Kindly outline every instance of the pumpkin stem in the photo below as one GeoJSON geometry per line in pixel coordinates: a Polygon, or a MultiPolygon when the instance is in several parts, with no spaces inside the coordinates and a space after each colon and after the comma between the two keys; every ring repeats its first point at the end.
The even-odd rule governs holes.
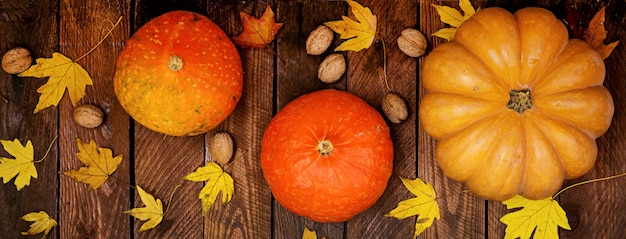
{"type": "Polygon", "coordinates": [[[328,140],[326,139],[322,139],[324,140],[319,141],[317,147],[319,152],[323,155],[327,155],[331,152],[333,148],[333,144],[328,140]]]}
{"type": "Polygon", "coordinates": [[[184,63],[183,65],[183,60],[180,56],[176,55],[173,55],[169,57],[168,61],[168,65],[171,70],[175,72],[178,71],[182,70],[184,63]]]}
{"type": "Polygon", "coordinates": [[[512,90],[509,92],[510,96],[510,99],[506,107],[517,112],[521,114],[523,114],[525,110],[531,109],[533,106],[533,104],[531,100],[531,95],[530,97],[531,91],[529,89],[525,89],[521,90],[512,90]]]}

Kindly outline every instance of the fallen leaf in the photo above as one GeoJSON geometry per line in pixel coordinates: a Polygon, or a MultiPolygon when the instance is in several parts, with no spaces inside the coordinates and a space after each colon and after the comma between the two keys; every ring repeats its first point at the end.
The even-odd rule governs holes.
{"type": "Polygon", "coordinates": [[[259,19],[244,12],[240,12],[240,16],[243,26],[243,32],[239,35],[232,38],[236,45],[246,48],[256,48],[258,49],[266,47],[269,43],[273,41],[277,33],[284,23],[275,23],[275,15],[270,6],[268,4],[263,14],[259,19]]]}
{"type": "Polygon", "coordinates": [[[3,179],[3,183],[5,184],[15,177],[14,183],[18,191],[30,184],[31,177],[33,178],[37,178],[38,174],[34,164],[34,147],[29,139],[24,147],[18,139],[14,139],[13,141],[1,140],[0,141],[6,152],[15,157],[14,159],[2,157],[0,159],[0,175],[3,179]]]}
{"type": "Polygon", "coordinates": [[[605,19],[605,7],[602,7],[595,15],[590,22],[588,27],[585,31],[583,37],[584,41],[588,43],[601,55],[602,59],[608,58],[614,48],[618,45],[619,41],[613,42],[607,45],[604,44],[604,40],[606,39],[607,32],[604,27],[605,19]]]}
{"type": "Polygon", "coordinates": [[[353,14],[357,21],[354,20],[346,16],[342,16],[342,20],[325,22],[324,24],[340,35],[340,39],[348,39],[333,50],[338,51],[346,51],[351,50],[357,52],[363,49],[369,48],[373,42],[376,33],[377,23],[377,18],[370,9],[361,5],[355,1],[347,0],[348,5],[350,6],[350,10],[353,14]]]}
{"type": "Polygon", "coordinates": [[[144,191],[141,187],[137,185],[137,190],[139,194],[141,200],[145,207],[139,208],[134,208],[122,213],[128,214],[142,221],[146,221],[140,228],[140,232],[143,232],[147,230],[152,229],[158,225],[162,220],[164,216],[163,204],[161,200],[144,191]]]}
{"type": "Polygon", "coordinates": [[[48,215],[45,211],[40,211],[38,212],[32,212],[25,215],[21,217],[22,220],[30,222],[34,222],[30,226],[29,230],[26,232],[21,232],[22,235],[29,236],[35,235],[39,234],[43,232],[44,234],[43,239],[45,239],[53,227],[57,226],[58,224],[55,220],[48,215]]]}
{"type": "Polygon", "coordinates": [[[76,154],[79,160],[87,166],[74,170],[69,170],[62,173],[73,178],[78,182],[86,183],[94,190],[100,187],[108,178],[111,175],[115,172],[122,160],[122,155],[118,155],[113,158],[111,149],[97,147],[95,142],[93,139],[87,145],[78,138],[76,140],[78,146],[79,152],[76,154]]]}
{"type": "Polygon", "coordinates": [[[411,180],[400,177],[405,187],[416,196],[416,197],[401,201],[398,203],[397,207],[384,216],[402,219],[417,215],[414,237],[415,238],[432,225],[435,219],[440,219],[440,212],[438,204],[436,200],[436,193],[432,185],[424,182],[418,178],[411,180]]]}
{"type": "Polygon", "coordinates": [[[32,66],[25,71],[19,74],[20,77],[34,77],[38,78],[49,77],[48,81],[36,91],[41,94],[37,106],[35,107],[34,114],[50,106],[57,106],[67,89],[70,98],[73,105],[76,106],[80,100],[85,96],[85,90],[87,85],[93,85],[93,81],[86,70],[81,65],[60,53],[54,52],[51,58],[40,58],[36,59],[36,64],[32,66]]]}
{"type": "Polygon", "coordinates": [[[204,216],[215,202],[221,191],[222,193],[222,202],[225,206],[230,201],[234,192],[234,179],[227,173],[215,162],[208,162],[206,166],[200,167],[196,171],[184,176],[186,180],[198,182],[206,182],[204,186],[201,190],[198,197],[202,203],[202,215],[204,216]]]}
{"type": "MultiPolygon", "coordinates": [[[[302,236],[302,239],[317,239],[317,235],[316,231],[312,230],[305,226],[304,229],[302,236]]],[[[322,236],[322,239],[326,239],[326,237],[324,236],[322,236]]]]}
{"type": "Polygon", "coordinates": [[[463,22],[471,17],[476,11],[474,7],[471,4],[469,0],[460,0],[459,5],[464,14],[462,14],[456,9],[447,6],[443,6],[432,4],[435,8],[440,17],[441,22],[445,23],[451,26],[450,28],[442,28],[431,35],[446,39],[447,41],[453,40],[457,29],[463,22]]]}
{"type": "Polygon", "coordinates": [[[310,230],[309,228],[305,226],[304,229],[302,236],[302,239],[317,239],[317,235],[315,231],[310,230]]]}
{"type": "Polygon", "coordinates": [[[560,206],[557,201],[551,197],[541,200],[530,200],[518,195],[503,202],[507,207],[507,209],[520,208],[522,209],[507,214],[500,218],[501,222],[507,225],[505,232],[505,239],[521,238],[522,239],[529,239],[534,231],[534,238],[551,239],[559,239],[558,226],[571,231],[565,212],[560,206]]]}

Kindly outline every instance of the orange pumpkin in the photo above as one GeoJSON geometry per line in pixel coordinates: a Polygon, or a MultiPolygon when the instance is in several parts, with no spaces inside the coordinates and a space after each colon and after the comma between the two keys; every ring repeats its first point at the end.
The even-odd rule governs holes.
{"type": "Polygon", "coordinates": [[[276,200],[286,208],[294,213],[319,222],[338,222],[345,221],[370,208],[384,192],[393,167],[393,147],[388,127],[380,114],[360,98],[348,92],[330,89],[318,91],[304,95],[287,104],[271,121],[266,129],[262,140],[261,163],[263,174],[276,200]]]}
{"type": "Polygon", "coordinates": [[[530,199],[541,199],[551,196],[561,187],[564,180],[581,176],[593,168],[597,155],[597,146],[595,140],[609,129],[615,106],[609,92],[603,85],[605,69],[602,58],[583,41],[568,38],[568,32],[564,25],[547,10],[539,8],[524,8],[512,14],[500,8],[488,8],[479,11],[458,28],[454,40],[436,47],[425,60],[422,70],[422,83],[427,92],[421,101],[419,112],[420,121],[426,133],[438,140],[435,153],[437,163],[448,177],[466,184],[472,192],[489,200],[502,201],[518,194],[530,199]]]}
{"type": "Polygon", "coordinates": [[[205,16],[187,11],[173,11],[153,19],[140,28],[126,43],[117,61],[114,82],[115,93],[120,103],[132,118],[142,125],[152,130],[170,135],[181,136],[201,134],[217,126],[233,111],[242,94],[243,78],[241,59],[236,48],[222,29],[205,16]]]}

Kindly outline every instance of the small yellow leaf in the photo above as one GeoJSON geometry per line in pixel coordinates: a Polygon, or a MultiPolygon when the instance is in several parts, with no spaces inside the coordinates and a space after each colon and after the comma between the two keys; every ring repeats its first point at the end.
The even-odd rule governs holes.
{"type": "MultiPolygon", "coordinates": [[[[305,225],[304,230],[302,235],[302,239],[317,239],[317,234],[315,230],[311,230],[307,227],[305,225]]],[[[326,239],[326,237],[324,236],[322,236],[322,239],[326,239]]]]}
{"type": "Polygon", "coordinates": [[[369,8],[364,7],[355,1],[347,0],[346,2],[348,3],[357,21],[354,20],[346,16],[342,16],[342,20],[325,22],[324,24],[340,35],[340,39],[348,39],[338,46],[334,51],[346,51],[351,50],[357,52],[363,49],[369,48],[373,42],[376,33],[377,21],[376,17],[369,8]]]}
{"type": "Polygon", "coordinates": [[[222,193],[222,202],[225,206],[230,201],[234,192],[234,179],[227,173],[215,162],[209,162],[206,166],[200,167],[195,171],[185,176],[186,180],[198,182],[202,182],[206,181],[205,185],[201,190],[198,197],[202,203],[202,215],[206,214],[210,208],[215,202],[221,191],[222,193]]]}
{"type": "Polygon", "coordinates": [[[459,5],[464,14],[462,14],[456,9],[447,6],[443,6],[431,4],[436,10],[440,17],[441,22],[445,23],[451,26],[451,28],[444,28],[434,33],[433,36],[441,37],[449,41],[453,39],[456,32],[456,28],[458,27],[465,21],[475,14],[476,10],[471,4],[469,0],[460,0],[459,5]]]}
{"type": "Polygon", "coordinates": [[[38,78],[49,77],[48,81],[36,91],[41,94],[38,103],[34,111],[36,113],[45,108],[52,106],[57,106],[64,94],[66,88],[74,107],[85,96],[85,90],[87,85],[93,85],[92,80],[87,71],[79,64],[60,53],[54,52],[51,58],[40,58],[36,59],[36,64],[18,75],[21,77],[34,77],[38,78]]]}
{"type": "Polygon", "coordinates": [[[137,185],[137,190],[139,194],[141,200],[145,207],[139,208],[134,208],[122,213],[128,214],[142,221],[146,221],[140,228],[140,232],[146,231],[155,227],[161,222],[164,216],[163,204],[161,200],[144,191],[141,187],[137,185]]]}
{"type": "Polygon", "coordinates": [[[30,234],[30,236],[39,234],[43,232],[44,234],[43,238],[45,239],[53,227],[57,226],[58,224],[55,220],[50,217],[45,211],[41,211],[37,212],[32,212],[25,215],[21,217],[22,220],[30,222],[34,222],[30,226],[29,230],[26,232],[21,232],[21,234],[26,236],[30,234]]]}
{"type": "Polygon", "coordinates": [[[305,226],[302,237],[302,239],[317,239],[317,235],[315,231],[314,230],[310,230],[309,228],[305,226]]]}
{"type": "Polygon", "coordinates": [[[8,183],[11,179],[15,177],[14,183],[18,191],[30,184],[31,177],[33,178],[37,178],[38,174],[34,164],[34,147],[29,139],[24,147],[18,139],[14,139],[13,141],[4,140],[0,140],[0,142],[6,151],[16,158],[12,159],[3,157],[0,158],[0,175],[3,179],[4,184],[8,183]]]}
{"type": "Polygon", "coordinates": [[[93,139],[87,145],[78,138],[76,140],[78,146],[79,152],[76,154],[79,160],[87,166],[74,170],[70,170],[63,172],[63,174],[72,177],[78,182],[85,183],[91,186],[89,187],[94,190],[100,187],[108,178],[111,175],[115,172],[122,160],[122,155],[118,155],[113,158],[111,149],[97,147],[95,142],[93,139]]]}
{"type": "Polygon", "coordinates": [[[500,218],[501,222],[507,225],[505,232],[505,239],[509,238],[512,239],[516,238],[529,239],[534,231],[534,238],[551,239],[559,239],[558,226],[571,231],[565,211],[560,206],[557,201],[550,197],[542,200],[530,200],[518,195],[503,202],[507,207],[507,209],[520,208],[522,209],[507,214],[500,218]]]}
{"type": "Polygon", "coordinates": [[[424,182],[418,178],[411,180],[400,177],[405,187],[416,196],[416,197],[401,201],[398,203],[397,207],[384,216],[400,219],[405,219],[405,218],[417,215],[414,237],[415,238],[432,225],[435,219],[440,219],[440,212],[438,204],[436,200],[436,193],[432,185],[424,182]]]}
{"type": "Polygon", "coordinates": [[[453,40],[457,30],[457,28],[443,28],[432,34],[432,36],[435,36],[448,40],[448,41],[453,40]]]}

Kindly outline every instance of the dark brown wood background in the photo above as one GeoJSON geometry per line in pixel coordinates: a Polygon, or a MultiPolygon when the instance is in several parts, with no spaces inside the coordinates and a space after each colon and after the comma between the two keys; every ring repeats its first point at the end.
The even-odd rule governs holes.
{"type": "MultiPolygon", "coordinates": [[[[57,106],[32,114],[39,96],[36,90],[46,79],[21,78],[0,71],[0,93],[8,102],[0,101],[0,140],[31,140],[35,146],[35,158],[41,158],[52,140],[59,136],[47,158],[35,166],[40,176],[19,192],[12,183],[0,184],[0,238],[21,238],[20,232],[28,229],[29,223],[18,219],[28,212],[44,210],[61,224],[51,231],[51,238],[299,238],[306,226],[329,238],[412,238],[416,217],[400,220],[384,217],[399,201],[413,197],[401,184],[398,176],[413,178],[417,176],[433,184],[440,197],[441,218],[419,238],[502,238],[505,227],[498,219],[507,211],[502,204],[484,201],[470,193],[462,193],[464,186],[445,177],[433,160],[435,142],[421,130],[416,115],[419,99],[423,92],[419,84],[419,71],[422,60],[408,57],[397,49],[396,40],[404,28],[417,28],[428,35],[443,27],[431,3],[458,7],[458,1],[397,0],[393,1],[360,0],[378,16],[378,37],[372,47],[357,53],[347,52],[348,71],[341,80],[333,84],[324,84],[316,78],[316,70],[323,57],[305,54],[305,40],[310,32],[325,21],[336,20],[348,13],[348,5],[341,1],[305,0],[290,1],[176,0],[0,0],[0,53],[19,45],[28,48],[35,57],[50,57],[55,50],[75,59],[93,47],[122,15],[122,22],[95,51],[80,61],[94,79],[94,87],[88,87],[81,104],[93,104],[103,109],[106,115],[105,124],[95,129],[80,128],[71,118],[73,108],[67,96],[57,106]],[[405,123],[390,125],[396,153],[394,174],[385,193],[371,209],[344,223],[325,224],[313,222],[290,213],[275,202],[263,178],[258,161],[263,131],[273,115],[292,99],[317,89],[336,88],[354,92],[380,111],[382,96],[386,93],[383,78],[383,39],[387,49],[387,75],[391,89],[408,101],[410,116],[405,123]],[[193,137],[171,137],[153,132],[133,122],[117,103],[112,86],[114,63],[125,42],[137,28],[158,15],[176,9],[190,10],[209,16],[232,37],[243,31],[238,12],[243,11],[260,16],[268,3],[273,7],[278,22],[286,23],[274,42],[262,50],[239,50],[244,66],[245,87],[242,98],[233,114],[216,129],[206,134],[193,137]],[[238,147],[249,152],[226,169],[235,179],[235,195],[227,207],[216,204],[204,218],[197,195],[203,184],[181,180],[185,175],[212,159],[208,150],[208,138],[218,131],[229,131],[238,147]],[[110,147],[115,155],[122,154],[124,159],[117,172],[97,191],[57,173],[82,166],[75,156],[77,137],[85,141],[94,139],[100,147],[110,147]],[[139,232],[141,222],[121,213],[129,208],[143,206],[132,186],[137,184],[169,205],[170,209],[161,225],[147,232],[139,232]],[[170,202],[168,197],[178,184],[182,184],[170,202]]],[[[561,230],[561,238],[623,238],[626,226],[626,177],[578,187],[561,194],[559,200],[567,213],[572,231],[561,230]]],[[[594,169],[582,178],[566,184],[626,172],[626,105],[626,48],[623,41],[606,61],[606,84],[613,95],[616,109],[611,129],[598,141],[599,158],[594,169]]],[[[482,8],[498,6],[513,10],[528,6],[547,7],[563,20],[567,15],[567,7],[580,13],[582,26],[586,24],[601,6],[607,6],[607,42],[626,39],[626,2],[619,0],[592,1],[574,0],[550,1],[546,0],[473,2],[482,8]]],[[[441,43],[441,39],[428,37],[429,49],[441,43]]],[[[5,150],[0,150],[0,156],[9,157],[5,150]]]]}

